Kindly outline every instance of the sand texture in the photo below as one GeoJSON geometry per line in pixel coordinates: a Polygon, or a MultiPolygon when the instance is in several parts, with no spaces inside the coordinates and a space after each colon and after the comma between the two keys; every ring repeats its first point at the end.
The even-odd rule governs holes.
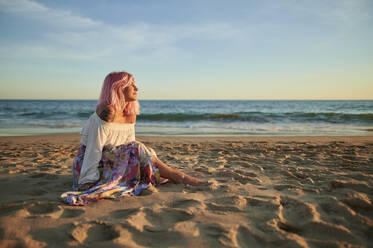
{"type": "Polygon", "coordinates": [[[71,166],[80,138],[78,134],[66,134],[28,137],[0,137],[0,247],[277,247],[373,247],[373,137],[287,137],[221,138],[139,137],[140,141],[153,148],[164,162],[185,172],[209,182],[207,186],[187,186],[168,183],[146,191],[140,196],[101,201],[84,207],[72,207],[64,204],[59,198],[62,192],[70,190],[72,182],[71,166]]]}

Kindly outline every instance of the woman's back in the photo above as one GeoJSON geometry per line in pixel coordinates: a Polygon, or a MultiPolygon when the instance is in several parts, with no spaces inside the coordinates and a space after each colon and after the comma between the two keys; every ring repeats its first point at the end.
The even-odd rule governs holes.
{"type": "Polygon", "coordinates": [[[125,123],[134,124],[136,121],[136,115],[123,115],[123,113],[117,113],[112,109],[109,107],[105,105],[98,105],[96,109],[96,112],[100,119],[106,121],[106,122],[125,123]]]}

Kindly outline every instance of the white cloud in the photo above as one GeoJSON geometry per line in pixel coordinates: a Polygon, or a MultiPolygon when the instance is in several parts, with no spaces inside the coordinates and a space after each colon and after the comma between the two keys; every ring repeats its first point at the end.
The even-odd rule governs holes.
{"type": "Polygon", "coordinates": [[[0,0],[0,4],[1,8],[0,9],[2,12],[23,13],[37,13],[44,12],[48,10],[48,8],[36,2],[31,1],[27,0],[0,0]]]}
{"type": "Polygon", "coordinates": [[[24,18],[37,20],[49,25],[62,27],[69,28],[91,28],[100,25],[100,22],[95,21],[89,18],[77,16],[68,11],[64,10],[52,9],[34,1],[26,0],[0,0],[0,12],[10,13],[15,15],[24,17],[24,18]]]}
{"type": "Polygon", "coordinates": [[[327,10],[321,13],[321,15],[345,22],[358,22],[366,20],[370,18],[372,14],[372,9],[369,8],[369,3],[365,0],[341,0],[336,2],[335,6],[332,6],[329,11],[327,10]]]}
{"type": "Polygon", "coordinates": [[[13,59],[27,59],[25,60],[32,59],[30,60],[37,59],[55,59],[70,60],[68,59],[77,60],[87,60],[97,58],[103,56],[108,51],[90,51],[80,52],[75,49],[66,49],[62,50],[58,47],[51,45],[34,45],[14,44],[16,45],[0,46],[0,57],[10,57],[13,59]]]}
{"type": "Polygon", "coordinates": [[[68,58],[75,59],[89,59],[112,55],[119,52],[120,54],[129,56],[137,51],[141,50],[143,55],[143,51],[149,50],[149,57],[152,54],[158,54],[157,50],[162,51],[170,51],[170,55],[174,55],[178,51],[182,53],[181,49],[177,48],[177,42],[187,39],[201,39],[199,40],[225,39],[230,37],[238,31],[225,23],[208,23],[200,25],[158,25],[142,22],[135,23],[119,26],[108,24],[85,17],[74,15],[70,11],[49,8],[39,3],[29,0],[0,0],[0,11],[41,22],[44,26],[52,25],[54,29],[47,29],[42,36],[44,39],[35,45],[29,44],[15,44],[0,52],[4,55],[8,52],[8,56],[21,57],[47,58],[64,59],[68,58]]]}
{"type": "Polygon", "coordinates": [[[321,0],[312,0],[314,1],[306,0],[286,0],[284,1],[276,1],[272,3],[272,7],[276,9],[286,10],[290,11],[291,14],[299,16],[304,16],[316,18],[323,22],[330,23],[345,25],[358,25],[362,21],[369,20],[367,19],[372,18],[372,5],[370,0],[327,0],[329,1],[321,0]]]}

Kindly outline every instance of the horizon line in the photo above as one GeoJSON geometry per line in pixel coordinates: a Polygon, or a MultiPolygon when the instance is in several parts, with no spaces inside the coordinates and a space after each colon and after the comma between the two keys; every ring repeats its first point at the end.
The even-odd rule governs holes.
{"type": "MultiPolygon", "coordinates": [[[[371,99],[137,99],[140,101],[372,101],[373,99],[373,98],[371,99]]],[[[18,98],[8,99],[4,98],[0,98],[0,101],[18,101],[16,100],[25,101],[98,101],[98,99],[29,99],[25,98],[25,99],[18,98]]]]}

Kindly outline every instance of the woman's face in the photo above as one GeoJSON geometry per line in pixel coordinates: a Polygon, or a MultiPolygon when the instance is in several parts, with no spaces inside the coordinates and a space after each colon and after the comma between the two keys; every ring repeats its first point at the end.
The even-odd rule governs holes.
{"type": "Polygon", "coordinates": [[[138,89],[135,84],[135,82],[133,79],[132,81],[124,90],[124,97],[126,102],[136,101],[137,99],[137,93],[138,89]]]}

